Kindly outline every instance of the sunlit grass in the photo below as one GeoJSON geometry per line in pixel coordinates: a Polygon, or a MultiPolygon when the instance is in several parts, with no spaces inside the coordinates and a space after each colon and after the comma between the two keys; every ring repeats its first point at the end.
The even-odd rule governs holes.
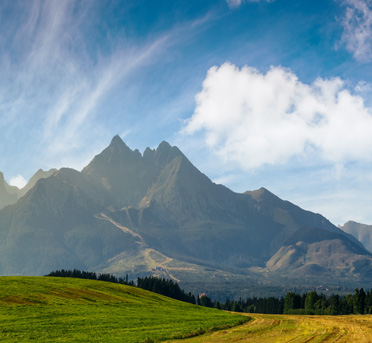
{"type": "Polygon", "coordinates": [[[288,342],[299,343],[310,342],[314,343],[327,342],[340,342],[349,343],[354,342],[363,343],[372,342],[372,315],[328,316],[264,315],[255,314],[249,314],[252,320],[243,325],[219,331],[180,341],[183,343],[197,343],[206,342],[211,343],[215,342],[222,343],[238,342],[271,343],[288,342]]]}
{"type": "Polygon", "coordinates": [[[242,316],[229,314],[218,310],[210,309],[181,302],[133,287],[99,281],[63,278],[41,277],[0,277],[0,342],[36,341],[41,342],[71,341],[78,342],[144,342],[159,341],[174,338],[186,337],[223,327],[232,326],[242,321],[242,316]]]}

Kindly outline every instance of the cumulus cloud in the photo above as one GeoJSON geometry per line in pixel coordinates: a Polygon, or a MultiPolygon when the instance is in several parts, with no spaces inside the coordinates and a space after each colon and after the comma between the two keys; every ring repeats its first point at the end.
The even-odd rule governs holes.
{"type": "Polygon", "coordinates": [[[227,161],[235,161],[247,170],[254,169],[266,164],[282,164],[294,157],[320,158],[330,163],[341,164],[349,161],[372,160],[372,117],[370,109],[366,107],[361,96],[351,93],[340,78],[326,79],[318,78],[311,84],[305,84],[290,70],[280,67],[271,67],[265,74],[251,67],[246,66],[240,69],[232,64],[226,63],[219,67],[213,66],[208,72],[201,91],[196,97],[196,108],[193,115],[186,123],[183,132],[187,134],[201,133],[210,149],[227,161]]]}
{"type": "Polygon", "coordinates": [[[11,178],[9,182],[9,183],[11,186],[15,186],[19,188],[20,189],[27,185],[27,181],[22,175],[18,175],[16,176],[11,178]]]}
{"type": "Polygon", "coordinates": [[[342,40],[346,45],[347,50],[351,52],[356,60],[366,62],[372,59],[372,0],[345,0],[341,3],[346,7],[345,15],[342,19],[342,23],[344,30],[342,37],[342,40]]]}

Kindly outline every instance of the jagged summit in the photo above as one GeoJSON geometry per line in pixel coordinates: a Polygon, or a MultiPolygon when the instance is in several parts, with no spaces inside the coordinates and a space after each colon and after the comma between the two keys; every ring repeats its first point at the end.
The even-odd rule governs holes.
{"type": "Polygon", "coordinates": [[[158,150],[169,150],[173,147],[166,141],[162,141],[159,145],[157,149],[158,150]]]}
{"type": "Polygon", "coordinates": [[[131,150],[124,142],[119,135],[115,135],[112,139],[108,147],[108,148],[112,147],[113,148],[121,148],[121,149],[125,148],[131,150]]]}
{"type": "Polygon", "coordinates": [[[275,203],[282,202],[282,200],[274,194],[265,188],[263,187],[253,191],[246,191],[244,194],[250,195],[252,198],[253,199],[260,202],[264,201],[268,201],[272,203],[275,203]]]}
{"type": "Polygon", "coordinates": [[[119,135],[115,135],[117,136],[114,136],[109,145],[100,155],[101,155],[106,151],[105,155],[108,156],[111,154],[113,154],[126,155],[127,157],[133,155],[142,155],[137,151],[139,150],[134,150],[134,151],[129,148],[121,138],[119,135]]]}
{"type": "Polygon", "coordinates": [[[120,136],[119,135],[115,135],[112,139],[110,145],[116,144],[120,144],[124,143],[120,136]]]}

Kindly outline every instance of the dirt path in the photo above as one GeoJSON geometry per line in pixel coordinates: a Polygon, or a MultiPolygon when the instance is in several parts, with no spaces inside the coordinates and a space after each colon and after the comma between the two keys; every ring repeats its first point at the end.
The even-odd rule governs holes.
{"type": "Polygon", "coordinates": [[[154,265],[154,266],[162,268],[163,271],[172,279],[177,282],[180,282],[180,280],[170,273],[168,267],[167,268],[166,264],[172,261],[172,258],[166,256],[161,253],[160,252],[150,248],[148,248],[143,251],[143,255],[145,259],[148,266],[154,265]],[[152,253],[158,255],[159,258],[160,256],[160,259],[154,259],[151,255],[152,253]],[[162,259],[161,261],[159,260],[162,259]]]}
{"type": "MultiPolygon", "coordinates": [[[[107,220],[115,226],[124,232],[130,234],[134,237],[139,239],[138,243],[142,244],[142,254],[150,271],[156,267],[160,268],[171,278],[176,282],[180,282],[180,280],[170,273],[168,268],[166,264],[172,261],[172,258],[168,257],[157,251],[153,249],[148,248],[142,237],[138,234],[129,228],[122,225],[115,221],[104,213],[100,213],[99,215],[96,215],[96,218],[103,220],[107,220]],[[158,260],[151,256],[151,254],[158,255],[158,260]]],[[[128,216],[129,218],[129,212],[128,216]]]]}
{"type": "MultiPolygon", "coordinates": [[[[231,329],[219,331],[197,337],[182,340],[182,342],[250,342],[260,343],[283,342],[303,343],[308,342],[332,342],[363,343],[372,342],[372,316],[302,316],[280,315],[263,315],[253,314],[249,316],[253,319],[245,324],[231,329]]],[[[176,340],[171,342],[181,342],[176,340]]]]}
{"type": "Polygon", "coordinates": [[[143,239],[141,236],[130,229],[126,227],[121,225],[105,214],[104,213],[101,213],[95,217],[99,219],[107,220],[117,227],[118,228],[122,230],[123,232],[128,233],[135,237],[139,238],[139,243],[143,244],[143,239]]]}

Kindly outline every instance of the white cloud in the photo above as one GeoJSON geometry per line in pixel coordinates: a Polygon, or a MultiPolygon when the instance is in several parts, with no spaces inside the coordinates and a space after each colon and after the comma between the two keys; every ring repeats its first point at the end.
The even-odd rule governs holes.
{"type": "MultiPolygon", "coordinates": [[[[230,8],[235,8],[239,7],[242,3],[246,1],[251,2],[258,2],[263,1],[261,0],[226,0],[227,3],[230,8]]],[[[263,0],[264,1],[268,2],[272,2],[276,0],[263,0]]]]}
{"type": "Polygon", "coordinates": [[[17,175],[17,176],[11,178],[9,183],[11,186],[15,186],[19,188],[20,189],[27,185],[27,180],[22,176],[21,175],[17,175]]]}
{"type": "Polygon", "coordinates": [[[239,7],[241,4],[242,0],[226,0],[230,8],[232,8],[239,7]]]}
{"type": "Polygon", "coordinates": [[[342,37],[342,40],[346,45],[347,50],[353,54],[354,58],[360,61],[366,62],[372,60],[372,4],[371,0],[345,0],[341,3],[346,7],[345,15],[342,19],[342,23],[344,30],[342,37]]]}
{"type": "Polygon", "coordinates": [[[355,88],[355,91],[363,94],[370,93],[372,92],[372,84],[365,81],[359,81],[355,88]]]}
{"type": "Polygon", "coordinates": [[[219,67],[211,67],[204,81],[202,91],[196,95],[196,108],[191,118],[187,121],[183,132],[187,134],[201,133],[210,149],[227,161],[235,161],[247,170],[254,169],[267,164],[284,164],[293,157],[316,158],[339,165],[349,161],[372,161],[372,117],[370,109],[366,107],[361,96],[354,95],[347,89],[340,78],[326,79],[317,78],[312,84],[302,83],[292,71],[281,67],[273,67],[265,74],[253,68],[246,66],[240,69],[232,64],[226,63],[219,67]]]}

